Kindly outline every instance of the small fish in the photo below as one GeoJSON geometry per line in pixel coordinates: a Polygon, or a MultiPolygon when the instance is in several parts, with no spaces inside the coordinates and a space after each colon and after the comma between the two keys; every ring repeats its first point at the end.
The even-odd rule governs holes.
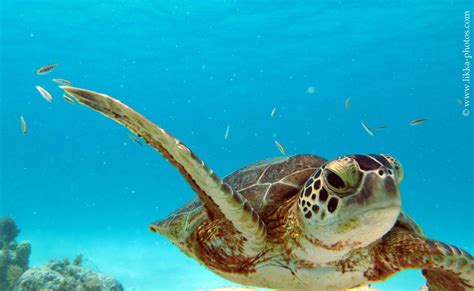
{"type": "Polygon", "coordinates": [[[286,154],[286,152],[283,146],[276,140],[274,141],[280,152],[284,155],[286,154]]]}
{"type": "Polygon", "coordinates": [[[413,120],[410,123],[410,125],[414,126],[425,122],[428,120],[424,118],[418,118],[413,120]]]}
{"type": "Polygon", "coordinates": [[[361,124],[364,129],[369,135],[373,137],[374,136],[375,136],[373,131],[362,121],[361,120],[361,124]]]}
{"type": "Polygon", "coordinates": [[[461,105],[464,105],[462,100],[460,99],[456,99],[457,103],[461,105]]]}
{"type": "Polygon", "coordinates": [[[384,129],[388,127],[387,125],[380,125],[376,127],[375,130],[380,130],[384,129]]]}
{"type": "Polygon", "coordinates": [[[51,103],[52,99],[53,99],[50,93],[43,88],[39,86],[36,86],[37,91],[38,90],[45,100],[51,103]]]}
{"type": "Polygon", "coordinates": [[[20,119],[21,123],[21,127],[23,135],[26,135],[27,133],[27,126],[25,120],[23,116],[21,116],[20,119]]]}
{"type": "Polygon", "coordinates": [[[273,119],[276,113],[276,107],[274,107],[271,112],[271,116],[273,119]]]}
{"type": "Polygon", "coordinates": [[[44,75],[53,71],[58,65],[59,64],[51,64],[46,66],[45,66],[38,69],[36,73],[39,75],[44,75]]]}
{"type": "Polygon", "coordinates": [[[348,110],[350,106],[350,98],[347,98],[345,101],[345,108],[348,110]]]}
{"type": "Polygon", "coordinates": [[[72,82],[69,81],[65,79],[61,79],[53,78],[52,81],[59,84],[64,85],[72,86],[72,82]]]}
{"type": "Polygon", "coordinates": [[[143,145],[139,138],[133,135],[130,134],[128,135],[130,139],[136,143],[141,146],[143,146],[143,145]]]}
{"type": "Polygon", "coordinates": [[[224,138],[226,141],[228,138],[230,129],[230,125],[229,124],[226,128],[224,138]]]}
{"type": "Polygon", "coordinates": [[[74,104],[75,103],[73,99],[74,98],[72,98],[66,94],[63,94],[63,96],[64,100],[71,104],[74,104]]]}
{"type": "Polygon", "coordinates": [[[306,93],[309,94],[314,94],[316,92],[316,88],[314,86],[310,86],[306,89],[306,93]]]}

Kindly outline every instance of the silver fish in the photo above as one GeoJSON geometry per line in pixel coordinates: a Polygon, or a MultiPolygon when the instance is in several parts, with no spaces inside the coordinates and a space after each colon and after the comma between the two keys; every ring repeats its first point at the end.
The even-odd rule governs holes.
{"type": "Polygon", "coordinates": [[[45,66],[38,69],[36,72],[38,75],[44,75],[53,71],[58,65],[59,64],[51,64],[46,66],[45,66]]]}
{"type": "Polygon", "coordinates": [[[74,98],[72,98],[66,94],[63,94],[63,96],[64,100],[71,104],[74,104],[75,103],[73,99],[74,98]]]}
{"type": "Polygon", "coordinates": [[[276,113],[276,107],[274,107],[271,112],[271,116],[273,119],[276,113]]]}
{"type": "Polygon", "coordinates": [[[286,151],[282,145],[276,140],[274,141],[280,152],[284,155],[286,154],[286,151]]]}
{"type": "Polygon", "coordinates": [[[428,120],[424,118],[418,118],[413,120],[410,123],[410,125],[414,126],[425,122],[428,120]]]}
{"type": "Polygon", "coordinates": [[[226,141],[228,138],[230,129],[230,125],[229,124],[226,128],[224,138],[226,141]]]}
{"type": "Polygon", "coordinates": [[[39,86],[36,86],[37,91],[38,90],[45,100],[51,103],[52,99],[53,99],[50,93],[43,88],[39,86]]]}
{"type": "Polygon", "coordinates": [[[61,79],[53,78],[52,81],[59,84],[64,85],[72,86],[72,82],[69,81],[65,79],[61,79]]]}
{"type": "Polygon", "coordinates": [[[27,127],[26,122],[23,116],[21,116],[20,119],[21,123],[21,127],[23,135],[26,135],[27,133],[27,127]]]}
{"type": "Polygon", "coordinates": [[[369,135],[373,137],[374,136],[375,136],[374,132],[362,121],[361,120],[361,124],[364,129],[369,135]]]}

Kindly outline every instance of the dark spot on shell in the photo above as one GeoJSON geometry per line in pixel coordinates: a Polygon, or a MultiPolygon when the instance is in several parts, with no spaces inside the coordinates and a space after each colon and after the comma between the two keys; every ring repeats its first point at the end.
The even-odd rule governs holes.
{"type": "Polygon", "coordinates": [[[313,188],[309,187],[307,188],[306,189],[304,195],[306,197],[307,197],[311,194],[312,190],[312,189],[313,188]]]}
{"type": "Polygon", "coordinates": [[[312,207],[313,213],[314,211],[316,215],[317,214],[319,210],[319,206],[317,205],[313,205],[312,207]]]}
{"type": "Polygon", "coordinates": [[[322,188],[320,191],[319,196],[319,200],[323,202],[327,200],[328,196],[328,193],[325,188],[322,188]]]}
{"type": "Polygon", "coordinates": [[[329,212],[332,213],[336,210],[338,203],[338,199],[333,197],[329,200],[327,208],[329,212]]]}
{"type": "Polygon", "coordinates": [[[319,190],[319,189],[321,185],[321,181],[319,179],[315,181],[313,187],[314,185],[314,189],[319,190]]]}
{"type": "Polygon", "coordinates": [[[311,207],[311,203],[308,201],[306,201],[306,205],[307,207],[311,207]]]}
{"type": "Polygon", "coordinates": [[[354,155],[354,159],[356,160],[359,165],[360,169],[364,170],[365,171],[374,170],[378,169],[381,165],[376,161],[370,157],[365,155],[354,155]]]}
{"type": "Polygon", "coordinates": [[[311,197],[312,200],[315,200],[316,198],[316,194],[313,193],[311,197]]]}
{"type": "Polygon", "coordinates": [[[303,212],[306,212],[308,209],[306,206],[303,208],[303,212]]]}
{"type": "Polygon", "coordinates": [[[305,218],[310,219],[312,215],[312,213],[313,212],[309,211],[305,213],[305,218]]]}
{"type": "Polygon", "coordinates": [[[305,187],[309,187],[313,182],[313,179],[311,178],[306,182],[305,187]]]}

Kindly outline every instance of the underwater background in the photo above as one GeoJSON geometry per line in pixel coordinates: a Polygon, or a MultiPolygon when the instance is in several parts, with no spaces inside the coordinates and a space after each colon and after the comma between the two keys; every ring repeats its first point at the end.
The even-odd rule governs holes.
{"type": "MultiPolygon", "coordinates": [[[[150,1],[130,0],[112,1],[2,0],[0,36],[1,118],[0,216],[12,215],[21,229],[19,240],[29,240],[33,246],[29,266],[38,266],[53,258],[73,257],[82,252],[88,267],[115,277],[129,290],[184,289],[211,288],[237,285],[219,277],[186,256],[163,237],[148,231],[148,224],[163,218],[195,196],[178,172],[149,146],[141,147],[129,139],[127,129],[84,107],[63,102],[62,92],[51,78],[69,79],[75,86],[105,93],[125,102],[184,142],[221,177],[254,161],[281,155],[273,140],[278,140],[289,154],[312,153],[329,159],[352,153],[386,153],[397,157],[404,164],[405,176],[401,189],[404,210],[418,222],[428,236],[474,252],[473,177],[473,116],[464,116],[464,85],[462,81],[465,11],[474,8],[470,1],[374,1],[363,4],[356,1],[150,1]],[[42,76],[35,74],[38,68],[51,63],[60,64],[53,73],[42,76]],[[35,89],[38,84],[53,94],[53,103],[47,103],[35,89]],[[361,120],[372,127],[388,125],[372,137],[361,127],[361,120]],[[21,114],[27,122],[29,132],[23,137],[20,125],[21,114]],[[412,127],[409,122],[416,118],[428,118],[425,123],[412,127]],[[349,110],[344,106],[347,98],[351,100],[349,110]],[[276,107],[274,119],[269,113],[276,107]],[[228,125],[228,138],[223,138],[228,125]]],[[[417,290],[425,281],[419,270],[404,272],[374,286],[383,290],[417,290]]]]}

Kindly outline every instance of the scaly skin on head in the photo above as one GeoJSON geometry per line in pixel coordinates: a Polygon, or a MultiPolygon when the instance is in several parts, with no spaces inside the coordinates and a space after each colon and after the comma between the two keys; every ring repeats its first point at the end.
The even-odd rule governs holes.
{"type": "Polygon", "coordinates": [[[381,237],[391,229],[400,213],[401,201],[398,187],[403,175],[402,167],[393,157],[378,155],[351,155],[338,158],[324,164],[312,175],[303,188],[299,196],[298,205],[299,217],[303,230],[308,240],[319,247],[341,250],[367,246],[381,237]]]}

